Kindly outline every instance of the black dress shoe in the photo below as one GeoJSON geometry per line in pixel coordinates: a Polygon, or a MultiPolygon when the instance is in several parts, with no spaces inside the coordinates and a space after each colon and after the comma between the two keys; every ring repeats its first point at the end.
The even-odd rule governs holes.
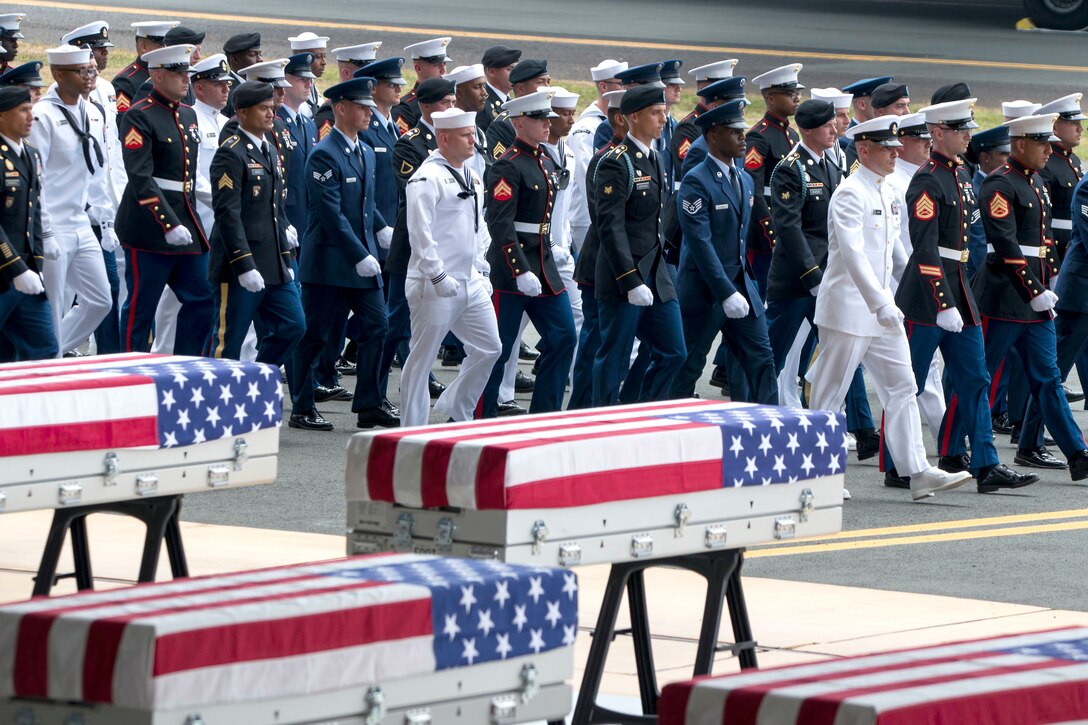
{"type": "Polygon", "coordinates": [[[1067,468],[1067,464],[1049,452],[1044,445],[1032,450],[1018,450],[1014,458],[1014,462],[1019,465],[1035,468],[1050,469],[1063,469],[1067,468]]]}
{"type": "Polygon", "coordinates": [[[519,346],[518,360],[531,361],[538,359],[540,356],[539,352],[531,348],[523,342],[519,346]]]}
{"type": "Polygon", "coordinates": [[[984,474],[980,471],[976,490],[980,493],[990,493],[1004,489],[1015,489],[1030,485],[1040,480],[1037,474],[1024,474],[1009,468],[1003,464],[998,464],[984,474]]]}
{"type": "Polygon", "coordinates": [[[1069,388],[1067,385],[1063,384],[1062,389],[1065,395],[1067,402],[1072,403],[1084,400],[1086,394],[1082,391],[1075,391],[1069,388]]]}
{"type": "Polygon", "coordinates": [[[535,383],[534,379],[519,370],[516,373],[514,384],[514,388],[516,392],[532,392],[535,387],[535,383]]]}
{"type": "Polygon", "coordinates": [[[447,386],[436,380],[429,380],[429,395],[431,399],[437,399],[445,391],[447,386]]]}
{"type": "Polygon", "coordinates": [[[315,409],[306,412],[294,413],[289,417],[288,427],[309,430],[329,431],[333,430],[333,424],[323,418],[317,410],[315,409]]]}
{"type": "MultiPolygon", "coordinates": [[[[398,353],[395,353],[391,362],[391,367],[394,368],[401,369],[403,366],[403,362],[400,357],[398,353]]],[[[439,355],[439,359],[441,359],[441,355],[439,355]]]]}
{"type": "Polygon", "coordinates": [[[938,464],[938,468],[949,473],[969,472],[970,468],[970,457],[966,454],[951,456],[940,456],[938,464]]]}
{"type": "Polygon", "coordinates": [[[894,468],[885,472],[884,485],[888,487],[900,489],[910,489],[910,478],[907,476],[899,476],[897,472],[894,468]]]}
{"type": "Polygon", "coordinates": [[[501,402],[498,405],[498,416],[501,417],[513,416],[527,414],[527,410],[516,402],[512,400],[511,401],[501,402]]]}
{"type": "Polygon", "coordinates": [[[1013,427],[1009,419],[1007,412],[1002,412],[992,417],[992,428],[994,433],[1007,434],[1012,433],[1013,427]]]}
{"type": "Polygon", "coordinates": [[[880,447],[880,436],[875,429],[860,429],[856,431],[851,431],[854,435],[856,439],[856,452],[859,461],[867,460],[877,455],[880,447]]]}
{"type": "MultiPolygon", "coordinates": [[[[1021,430],[1022,424],[1019,422],[1012,424],[1012,430],[1010,434],[1010,443],[1014,445],[1019,445],[1021,436],[1021,430]]],[[[1049,446],[1055,444],[1054,439],[1049,436],[1044,429],[1043,440],[1043,445],[1049,446]]]]}
{"type": "Polygon", "coordinates": [[[725,395],[729,389],[729,384],[727,371],[723,367],[715,366],[712,371],[712,374],[709,383],[710,386],[720,388],[725,395]]]}
{"type": "Polygon", "coordinates": [[[380,404],[380,407],[395,416],[399,416],[400,412],[399,408],[391,403],[386,397],[380,404]]]}
{"type": "Polygon", "coordinates": [[[342,375],[356,376],[357,368],[356,364],[341,356],[341,357],[336,360],[335,367],[336,371],[342,375]]]}
{"type": "Polygon", "coordinates": [[[1088,449],[1084,449],[1069,456],[1069,464],[1071,480],[1076,481],[1082,480],[1088,477],[1088,449]]]}
{"type": "Polygon", "coordinates": [[[378,427],[390,428],[395,427],[399,427],[401,423],[400,417],[394,414],[381,405],[358,411],[357,423],[357,427],[364,429],[378,427]]]}
{"type": "Polygon", "coordinates": [[[329,387],[317,386],[314,390],[314,396],[315,402],[338,401],[349,401],[353,399],[353,393],[350,391],[340,386],[329,387]]]}
{"type": "Polygon", "coordinates": [[[457,346],[447,345],[441,347],[441,365],[444,367],[456,367],[460,365],[466,356],[457,346]]]}

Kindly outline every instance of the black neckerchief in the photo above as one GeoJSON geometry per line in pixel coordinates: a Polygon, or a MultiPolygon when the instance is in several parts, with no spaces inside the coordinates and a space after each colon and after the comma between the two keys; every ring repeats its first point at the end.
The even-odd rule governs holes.
{"type": "Polygon", "coordinates": [[[461,190],[457,195],[459,199],[467,199],[471,197],[473,201],[474,211],[474,231],[479,232],[479,211],[478,207],[479,201],[476,191],[470,187],[464,177],[449,165],[444,163],[439,164],[447,169],[456,181],[461,190]]]}

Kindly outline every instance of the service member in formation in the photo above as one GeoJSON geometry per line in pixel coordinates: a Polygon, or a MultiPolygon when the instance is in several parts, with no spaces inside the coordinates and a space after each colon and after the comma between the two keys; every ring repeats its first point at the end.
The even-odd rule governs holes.
{"type": "Polygon", "coordinates": [[[737,99],[700,114],[695,121],[705,134],[709,156],[685,177],[678,192],[679,217],[684,236],[677,283],[687,358],[672,387],[672,398],[691,397],[704,368],[706,357],[719,329],[728,340],[746,376],[750,395],[744,402],[778,405],[778,394],[763,302],[758,294],[744,246],[754,201],[753,181],[736,160],[744,157],[746,124],[743,113],[748,102],[737,99]]]}
{"type": "MultiPolygon", "coordinates": [[[[569,299],[552,254],[550,222],[557,182],[555,166],[541,146],[550,137],[553,91],[543,90],[509,100],[502,108],[517,132],[513,145],[492,164],[487,181],[490,196],[486,205],[486,216],[491,241],[487,255],[494,287],[494,302],[502,348],[483,393],[479,414],[486,418],[498,416],[499,394],[505,363],[516,348],[523,314],[527,314],[541,338],[543,348],[530,407],[530,413],[554,412],[561,408],[576,341],[575,329],[569,299]]],[[[497,120],[488,131],[495,131],[497,120]]]]}
{"type": "MultiPolygon", "coordinates": [[[[692,144],[702,136],[702,131],[695,122],[698,116],[710,109],[700,95],[695,108],[679,121],[671,137],[668,149],[671,160],[671,167],[674,171],[673,178],[674,189],[678,189],[682,178],[681,171],[684,160],[692,144]]],[[[720,80],[731,78],[738,59],[729,59],[694,68],[688,72],[695,77],[697,92],[720,80]]]]}
{"type": "Polygon", "coordinates": [[[210,234],[214,223],[214,212],[212,206],[213,190],[210,171],[212,160],[219,147],[220,134],[228,119],[221,113],[227,102],[230,86],[232,82],[224,54],[215,54],[193,65],[190,78],[196,101],[193,107],[197,117],[200,140],[200,150],[197,156],[196,200],[198,213],[205,231],[210,234]]]}
{"type": "Polygon", "coordinates": [[[653,144],[665,126],[664,89],[648,84],[628,89],[621,100],[621,112],[629,125],[626,140],[603,157],[595,171],[598,253],[594,283],[602,342],[594,363],[594,406],[616,404],[626,373],[636,335],[643,346],[649,346],[650,361],[635,399],[641,402],[668,399],[674,379],[686,357],[680,311],[672,278],[665,262],[661,218],[666,180],[653,144]]]}
{"type": "Polygon", "coordinates": [[[1058,119],[1055,123],[1054,136],[1057,140],[1051,140],[1052,153],[1045,167],[1039,172],[1049,193],[1053,216],[1052,229],[1060,260],[1064,259],[1065,249],[1069,242],[1072,228],[1071,205],[1074,188],[1083,174],[1080,160],[1075,151],[1081,141],[1084,120],[1088,119],[1083,113],[1080,105],[1082,94],[1074,93],[1043,105],[1036,114],[1058,113],[1058,119]]]}
{"type": "MultiPolygon", "coordinates": [[[[205,38],[205,33],[194,30],[185,26],[177,25],[166,32],[163,41],[164,47],[183,45],[190,45],[195,47],[191,57],[190,62],[194,64],[200,61],[204,57],[201,53],[201,46],[205,38]]],[[[152,85],[150,79],[144,81],[142,85],[138,87],[132,101],[134,103],[146,97],[150,92],[152,85]]],[[[192,95],[192,86],[181,101],[187,105],[192,105],[195,100],[192,95]]]]}
{"type": "Polygon", "coordinates": [[[289,85],[284,91],[283,101],[276,110],[277,116],[286,126],[292,142],[288,149],[290,158],[286,165],[286,215],[291,225],[301,234],[307,227],[306,177],[305,165],[307,157],[317,142],[317,130],[312,118],[302,111],[308,104],[312,90],[315,86],[315,77],[312,71],[315,62],[313,52],[303,51],[290,56],[284,69],[285,79],[289,85]]]}
{"type": "MultiPolygon", "coordinates": [[[[263,62],[261,37],[259,33],[251,32],[232,35],[224,44],[222,52],[226,55],[233,82],[232,88],[237,88],[245,79],[241,76],[242,71],[254,65],[263,62]]],[[[228,98],[228,104],[223,114],[229,117],[234,116],[233,105],[228,98]]]]}
{"type": "MultiPolygon", "coordinates": [[[[972,110],[974,98],[931,105],[921,110],[932,136],[931,158],[914,175],[907,190],[905,210],[913,249],[896,295],[896,303],[906,318],[912,365],[919,390],[940,380],[927,380],[936,349],[941,349],[948,381],[955,395],[949,405],[954,405],[971,441],[971,455],[963,451],[962,441],[947,441],[953,449],[940,457],[939,467],[948,472],[970,471],[980,493],[1023,487],[1039,480],[1037,475],[1019,473],[1001,464],[994,444],[989,409],[990,378],[986,371],[982,326],[965,268],[967,262],[970,219],[977,207],[969,176],[958,160],[967,148],[974,123],[972,110]]],[[[944,449],[946,430],[936,436],[944,449]]],[[[896,477],[893,471],[886,471],[886,480],[896,477]]]]}
{"type": "Polygon", "coordinates": [[[374,202],[375,158],[372,150],[357,137],[370,123],[374,78],[362,77],[334,85],[323,93],[331,102],[336,121],[333,131],[313,149],[306,163],[307,181],[308,224],[299,254],[303,307],[306,313],[306,334],[296,349],[289,381],[293,407],[288,426],[312,430],[331,430],[333,425],[321,416],[314,405],[314,367],[333,335],[343,334],[344,307],[358,317],[356,386],[351,404],[360,428],[399,426],[400,418],[381,406],[382,398],[379,387],[381,354],[387,326],[386,311],[375,230],[377,223],[374,202]]]}
{"type": "MultiPolygon", "coordinates": [[[[708,110],[729,101],[740,99],[745,99],[745,87],[748,80],[743,76],[732,76],[707,85],[697,91],[697,95],[702,99],[702,103],[708,110]]],[[[689,171],[700,163],[707,155],[706,139],[701,135],[692,141],[685,153],[679,172],[680,181],[689,171]]]]}
{"type": "Polygon", "coordinates": [[[401,376],[401,407],[404,426],[424,425],[429,422],[430,398],[428,382],[431,367],[444,337],[452,331],[464,345],[466,353],[457,377],[438,398],[435,408],[453,421],[471,420],[483,390],[501,350],[485,254],[490,241],[483,215],[483,184],[478,174],[466,163],[476,152],[476,114],[456,108],[431,114],[438,147],[436,152],[427,157],[407,184],[407,218],[411,251],[405,291],[411,313],[412,342],[401,376]]]}
{"type": "Polygon", "coordinates": [[[142,21],[130,23],[135,32],[136,58],[113,78],[112,83],[116,92],[116,104],[118,115],[127,112],[133,103],[140,88],[150,77],[148,64],[144,56],[150,51],[163,48],[166,34],[170,29],[178,25],[178,21],[142,21]]]}
{"type": "Polygon", "coordinates": [[[272,85],[249,80],[234,91],[234,107],[239,120],[239,132],[227,138],[215,153],[211,166],[215,222],[211,235],[210,279],[216,286],[210,356],[239,360],[242,345],[251,324],[260,319],[263,333],[258,345],[256,361],[278,366],[284,365],[305,332],[305,321],[292,263],[292,251],[299,243],[284,210],[285,181],[278,153],[264,135],[272,130],[273,110],[272,85]]]}
{"type": "MultiPolygon", "coordinates": [[[[1073,418],[1062,388],[1056,353],[1056,337],[1052,311],[1060,298],[1049,288],[1060,266],[1050,233],[1050,206],[1046,202],[1046,191],[1038,171],[1044,167],[1052,151],[1050,140],[1057,113],[1023,117],[1005,123],[1009,128],[1012,152],[1006,165],[983,180],[979,201],[990,253],[974,279],[973,290],[985,328],[985,358],[990,378],[996,377],[1007,355],[1017,348],[1030,391],[1040,409],[1041,419],[1067,459],[1073,481],[1088,479],[1088,453],[1083,436],[1073,418]]],[[[1040,444],[1022,435],[1017,459],[1040,444]]],[[[958,426],[951,435],[963,435],[963,416],[957,416],[958,426]]]]}
{"type": "MultiPolygon", "coordinates": [[[[398,195],[398,186],[393,157],[393,151],[400,133],[390,113],[399,101],[401,90],[406,83],[402,75],[404,58],[395,57],[373,62],[361,68],[356,72],[376,79],[373,97],[375,103],[369,128],[362,133],[362,139],[374,150],[376,159],[376,207],[388,224],[397,219],[398,195]]],[[[388,252],[388,243],[380,249],[382,262],[386,259],[388,252]]],[[[392,236],[383,234],[380,240],[391,242],[392,236]]]]}
{"type": "Polygon", "coordinates": [[[971,477],[967,472],[949,473],[927,464],[908,344],[902,322],[904,314],[896,307],[891,290],[891,262],[902,214],[883,179],[894,171],[898,147],[898,116],[882,116],[856,125],[847,132],[858,148],[859,168],[835,190],[829,212],[828,264],[817,297],[815,321],[820,331],[821,352],[811,373],[811,408],[838,412],[858,364],[864,364],[876,386],[885,414],[885,444],[890,447],[901,474],[909,475],[912,499],[924,499],[931,493],[961,486],[971,477]]]}
{"type": "MultiPolygon", "coordinates": [[[[677,59],[662,61],[661,79],[665,87],[666,109],[667,113],[666,124],[661,137],[655,145],[655,150],[659,152],[662,168],[668,179],[668,186],[666,190],[666,199],[671,198],[672,193],[676,188],[673,182],[674,175],[672,149],[672,139],[678,123],[672,114],[672,108],[679,103],[683,87],[686,83],[682,78],[680,70],[683,64],[683,60],[677,59]]],[[[679,171],[678,165],[675,171],[679,171]]]]}
{"type": "Polygon", "coordinates": [[[427,79],[440,78],[446,74],[448,62],[452,60],[446,53],[451,37],[441,37],[409,45],[404,48],[406,53],[410,53],[416,75],[416,84],[410,92],[402,97],[400,102],[392,111],[394,121],[403,135],[417,124],[421,114],[418,98],[416,94],[420,84],[427,79]]]}
{"type": "Polygon", "coordinates": [[[44,91],[45,84],[40,75],[41,68],[44,64],[40,61],[30,61],[8,70],[0,76],[0,86],[16,86],[26,88],[31,95],[32,102],[37,103],[44,91]]]}
{"type": "MultiPolygon", "coordinates": [[[[875,117],[875,114],[871,106],[871,94],[878,87],[894,80],[894,76],[865,78],[847,85],[842,88],[843,93],[852,95],[851,105],[853,110],[853,116],[849,122],[848,128],[875,117]]],[[[850,143],[850,139],[844,135],[840,140],[840,145],[845,149],[850,143]]]]}
{"type": "Polygon", "coordinates": [[[0,153],[5,169],[0,195],[4,202],[0,210],[0,334],[6,341],[4,348],[13,352],[13,357],[0,362],[54,358],[59,352],[51,312],[41,275],[43,261],[40,195],[41,162],[37,152],[27,141],[34,121],[30,95],[24,87],[0,87],[0,153]]]}
{"type": "MultiPolygon", "coordinates": [[[[972,188],[977,201],[982,181],[992,172],[1004,166],[1011,150],[1007,126],[1002,125],[973,134],[965,159],[969,158],[973,166],[972,188]]],[[[973,279],[978,268],[985,260],[987,252],[984,226],[979,213],[978,219],[973,219],[971,223],[969,245],[970,254],[966,269],[968,278],[973,279]]],[[[1008,430],[1000,431],[995,425],[995,432],[1009,432],[1008,430]]]]}
{"type": "MultiPolygon", "coordinates": [[[[873,117],[888,115],[902,116],[910,113],[909,99],[909,90],[908,85],[888,82],[880,85],[873,89],[868,100],[869,110],[873,117]]],[[[858,164],[856,147],[852,144],[848,144],[845,149],[846,161],[849,173],[853,173],[858,164]]]]}
{"type": "Polygon", "coordinates": [[[0,74],[9,70],[19,51],[19,40],[26,38],[21,32],[21,23],[27,16],[22,13],[0,15],[0,74]]]}
{"type": "MultiPolygon", "coordinates": [[[[362,67],[374,62],[376,58],[378,49],[383,44],[379,41],[357,45],[335,48],[331,52],[337,63],[337,68],[339,83],[351,80],[362,67]]],[[[327,100],[322,104],[313,106],[313,118],[318,130],[318,139],[323,140],[331,130],[334,124],[334,119],[331,102],[327,100]]]]}
{"type": "MultiPolygon", "coordinates": [[[[455,83],[456,107],[462,111],[473,113],[477,117],[483,114],[486,107],[488,88],[486,80],[486,69],[480,64],[466,66],[458,66],[442,77],[455,83]]],[[[486,174],[487,164],[486,138],[483,131],[477,131],[476,136],[476,152],[466,161],[481,178],[486,174]]]]}
{"type": "MultiPolygon", "coordinates": [[[[631,67],[617,72],[616,77],[623,89],[628,89],[642,85],[651,85],[658,88],[665,88],[661,76],[664,64],[656,62],[631,67]]],[[[595,151],[603,147],[611,137],[613,132],[606,117],[597,127],[594,134],[593,147],[595,151]]]]}
{"type": "MultiPolygon", "coordinates": [[[[511,72],[509,77],[515,98],[525,97],[551,85],[551,78],[547,68],[547,61],[543,59],[524,59],[519,62],[511,72]]],[[[492,161],[497,160],[512,146],[516,134],[514,126],[511,122],[511,114],[500,112],[488,127],[486,135],[489,154],[492,161]]]]}
{"type": "Polygon", "coordinates": [[[852,101],[851,95],[833,87],[828,88],[812,88],[810,94],[812,99],[827,101],[835,105],[837,129],[837,142],[834,148],[827,153],[836,162],[845,177],[848,170],[844,148],[842,143],[845,139],[845,133],[852,123],[850,113],[852,101]]]}
{"type": "Polygon", "coordinates": [[[123,342],[127,351],[149,351],[155,311],[164,288],[169,286],[181,303],[174,352],[183,355],[203,355],[211,330],[212,289],[208,277],[207,240],[196,210],[195,182],[199,143],[199,125],[193,109],[179,102],[188,90],[191,46],[176,46],[150,51],[144,55],[153,83],[152,93],[121,116],[120,129],[128,182],[117,213],[116,229],[125,252],[128,296],[121,314],[123,342]]]}
{"type": "Polygon", "coordinates": [[[320,94],[317,88],[316,79],[322,78],[327,65],[327,44],[330,38],[326,36],[320,36],[310,31],[305,31],[296,36],[287,37],[291,48],[292,57],[299,54],[306,53],[311,54],[310,77],[316,80],[309,86],[309,94],[304,104],[299,106],[298,111],[311,118],[320,104],[320,94]]]}
{"type": "Polygon", "coordinates": [[[521,57],[523,51],[496,44],[485,50],[481,62],[485,72],[487,94],[483,110],[477,114],[477,125],[484,134],[493,119],[500,113],[502,104],[509,100],[512,87],[509,77],[512,70],[521,57]]]}

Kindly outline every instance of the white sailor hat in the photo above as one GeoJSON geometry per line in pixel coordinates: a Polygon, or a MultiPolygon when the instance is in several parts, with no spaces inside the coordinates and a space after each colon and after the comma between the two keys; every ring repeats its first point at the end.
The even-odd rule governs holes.
{"type": "Polygon", "coordinates": [[[1041,104],[1023,100],[1016,100],[1009,102],[1002,102],[1002,109],[1003,116],[1012,119],[1033,115],[1041,108],[1041,104]]]}
{"type": "Polygon", "coordinates": [[[579,97],[579,94],[571,92],[561,87],[552,86],[550,87],[554,94],[551,103],[553,109],[561,109],[572,110],[576,108],[579,97]]]}
{"type": "Polygon", "coordinates": [[[337,61],[347,62],[351,62],[357,65],[361,65],[367,63],[376,59],[378,49],[382,45],[381,41],[374,42],[332,49],[332,53],[337,61]]]}
{"type": "Polygon", "coordinates": [[[846,130],[846,136],[856,141],[872,141],[882,146],[893,147],[898,147],[902,145],[898,140],[899,123],[900,117],[893,115],[886,115],[862,122],[846,130]]]}
{"type": "Polygon", "coordinates": [[[230,75],[226,57],[223,53],[219,53],[201,59],[199,62],[191,66],[191,80],[227,81],[230,82],[233,80],[230,75]]]}
{"type": "Polygon", "coordinates": [[[1054,124],[1058,117],[1057,112],[1037,115],[1026,116],[1006,121],[1003,125],[1008,127],[1010,138],[1022,137],[1040,141],[1048,141],[1051,137],[1054,124]]]}
{"type": "Polygon", "coordinates": [[[899,128],[898,133],[900,137],[911,137],[923,139],[932,139],[926,116],[922,111],[910,114],[899,117],[899,128]]]}
{"type": "Polygon", "coordinates": [[[697,82],[721,80],[727,78],[732,77],[733,70],[739,61],[736,59],[728,59],[690,69],[689,74],[693,75],[697,82]]]}
{"type": "Polygon", "coordinates": [[[251,65],[239,72],[246,80],[263,82],[268,83],[275,87],[285,88],[290,87],[290,83],[285,79],[285,69],[289,62],[288,58],[280,58],[251,65]]]}
{"type": "Polygon", "coordinates": [[[433,127],[436,129],[454,129],[475,126],[476,120],[476,112],[470,112],[455,107],[442,111],[433,113],[431,117],[433,127]]]}
{"type": "Polygon", "coordinates": [[[440,37],[405,46],[404,50],[410,53],[411,59],[418,59],[434,63],[447,62],[452,60],[446,53],[446,49],[452,39],[449,37],[440,37]]]}
{"type": "Polygon", "coordinates": [[[108,48],[115,47],[109,40],[109,24],[104,21],[96,21],[77,28],[62,36],[61,43],[80,46],[85,45],[108,48]]]}
{"type": "Polygon", "coordinates": [[[161,43],[164,41],[166,33],[171,29],[179,25],[179,21],[140,21],[131,23],[131,27],[135,30],[136,37],[143,37],[161,43]]]}
{"type": "Polygon", "coordinates": [[[552,99],[555,94],[554,89],[548,88],[517,98],[509,100],[501,106],[503,110],[508,112],[509,118],[524,116],[535,118],[552,118],[557,116],[552,110],[552,99]]]}
{"type": "Polygon", "coordinates": [[[978,124],[973,121],[973,109],[976,98],[969,98],[960,100],[944,102],[919,109],[918,113],[924,114],[926,123],[936,125],[946,126],[953,129],[962,130],[978,128],[978,124]]]}
{"type": "Polygon", "coordinates": [[[1063,97],[1042,105],[1036,112],[1036,114],[1057,113],[1060,119],[1074,121],[1084,120],[1088,119],[1082,112],[1080,104],[1083,94],[1079,93],[1074,93],[1063,97]]]}
{"type": "Polygon", "coordinates": [[[27,16],[22,13],[14,13],[10,14],[4,14],[0,15],[0,36],[21,39],[26,38],[20,31],[21,23],[27,16]]]}
{"type": "Polygon", "coordinates": [[[329,37],[319,36],[312,32],[307,31],[295,36],[287,38],[293,51],[309,50],[314,49],[322,49],[326,48],[329,37]]]}
{"type": "Polygon", "coordinates": [[[611,59],[607,59],[590,69],[591,76],[593,81],[601,81],[615,78],[616,74],[628,69],[628,63],[611,59]]]}
{"type": "Polygon", "coordinates": [[[83,48],[76,46],[66,44],[55,48],[49,49],[46,51],[48,62],[51,66],[79,65],[89,63],[91,59],[91,52],[89,48],[83,48]]]}
{"type": "Polygon", "coordinates": [[[826,88],[813,88],[810,93],[812,99],[823,100],[832,103],[837,110],[850,109],[853,97],[852,94],[845,93],[838,89],[833,87],[826,88]]]}
{"type": "Polygon", "coordinates": [[[610,109],[619,109],[620,107],[623,95],[626,93],[626,89],[605,92],[603,95],[607,102],[607,107],[610,109]]]}
{"type": "Polygon", "coordinates": [[[160,68],[173,71],[188,71],[190,67],[189,59],[197,46],[185,45],[168,46],[146,52],[142,57],[150,69],[160,68]]]}
{"type": "Polygon", "coordinates": [[[804,66],[799,63],[794,63],[771,70],[753,78],[753,82],[758,84],[761,91],[770,88],[795,89],[801,89],[805,87],[798,83],[798,74],[804,66]]]}
{"type": "Polygon", "coordinates": [[[479,78],[484,77],[484,69],[482,64],[473,64],[475,65],[459,66],[448,73],[442,76],[443,79],[454,82],[456,84],[467,82],[479,78]]]}

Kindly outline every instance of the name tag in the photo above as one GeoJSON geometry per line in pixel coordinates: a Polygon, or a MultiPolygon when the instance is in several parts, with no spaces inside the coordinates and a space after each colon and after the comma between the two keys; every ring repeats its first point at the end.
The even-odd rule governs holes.
{"type": "Polygon", "coordinates": [[[878,216],[882,216],[882,209],[874,209],[873,211],[872,209],[872,214],[878,216]]]}
{"type": "Polygon", "coordinates": [[[388,151],[387,147],[373,147],[374,152],[379,153],[383,153],[388,151]]]}
{"type": "Polygon", "coordinates": [[[217,133],[213,131],[210,131],[205,133],[205,138],[210,139],[218,139],[218,133],[217,133]]]}
{"type": "Polygon", "coordinates": [[[345,179],[346,183],[354,183],[358,181],[358,177],[348,177],[345,179]]]}
{"type": "Polygon", "coordinates": [[[729,209],[729,205],[730,204],[727,203],[723,204],[718,204],[714,206],[715,210],[725,210],[729,209]]]}

